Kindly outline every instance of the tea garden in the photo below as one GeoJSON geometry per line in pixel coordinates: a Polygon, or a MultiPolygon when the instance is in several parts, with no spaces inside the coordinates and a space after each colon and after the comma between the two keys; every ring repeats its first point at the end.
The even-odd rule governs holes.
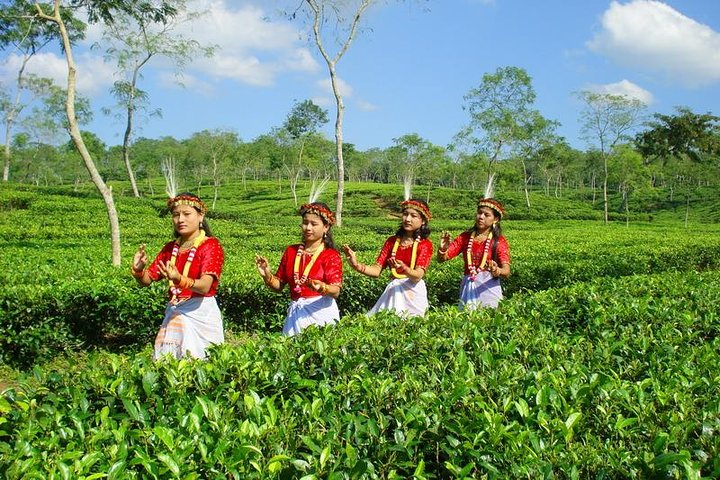
{"type": "MultiPolygon", "coordinates": [[[[720,307],[720,226],[712,201],[692,209],[686,226],[683,202],[633,214],[628,225],[618,212],[608,226],[588,199],[560,199],[534,194],[528,209],[520,192],[501,193],[510,215],[502,224],[511,246],[513,274],[503,287],[507,297],[496,311],[458,312],[455,303],[462,269],[460,260],[432,265],[426,277],[432,310],[425,318],[404,320],[386,313],[369,319],[362,315],[382,291],[388,278],[370,279],[347,269],[339,304],[344,317],[336,327],[311,329],[292,339],[279,335],[288,298],[265,289],[252,261],[256,252],[267,256],[275,266],[285,246],[299,239],[299,219],[289,190],[275,181],[224,186],[208,220],[227,252],[219,297],[229,341],[212,349],[210,361],[152,361],[150,343],[161,321],[165,298],[162,285],[140,290],[127,271],[133,253],[141,242],[155,253],[172,235],[161,195],[134,199],[115,186],[122,231],[123,267],[111,267],[105,208],[90,186],[63,187],[0,186],[0,464],[0,477],[9,478],[704,478],[720,477],[720,307]]],[[[372,262],[384,239],[396,230],[401,186],[354,183],[347,185],[343,227],[334,231],[336,244],[350,243],[364,262],[372,262]]],[[[416,194],[430,199],[434,242],[443,229],[456,234],[472,225],[476,192],[418,188],[416,194]]]]}

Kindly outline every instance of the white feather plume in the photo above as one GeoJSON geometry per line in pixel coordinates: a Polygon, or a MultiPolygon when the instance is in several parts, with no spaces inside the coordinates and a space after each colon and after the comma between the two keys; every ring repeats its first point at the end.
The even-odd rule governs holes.
{"type": "Polygon", "coordinates": [[[165,157],[161,162],[160,168],[163,175],[165,179],[166,187],[166,193],[169,198],[174,198],[177,194],[177,185],[175,173],[175,162],[173,157],[165,157]]]}
{"type": "Polygon", "coordinates": [[[492,198],[494,194],[494,185],[495,173],[491,173],[488,178],[488,179],[485,190],[484,198],[492,198]]]}
{"type": "Polygon", "coordinates": [[[411,193],[413,182],[413,178],[412,174],[408,173],[404,178],[404,200],[409,200],[413,197],[411,197],[411,193]]]}
{"type": "Polygon", "coordinates": [[[315,180],[313,180],[309,196],[308,203],[313,203],[317,201],[329,182],[329,177],[326,176],[319,184],[316,184],[315,180]]]}

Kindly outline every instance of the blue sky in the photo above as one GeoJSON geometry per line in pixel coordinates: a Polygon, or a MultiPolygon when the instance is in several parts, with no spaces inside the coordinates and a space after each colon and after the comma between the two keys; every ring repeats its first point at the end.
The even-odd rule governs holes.
{"type": "MultiPolygon", "coordinates": [[[[345,97],[344,139],[361,149],[389,147],[397,137],[414,132],[436,145],[447,146],[469,118],[462,108],[464,94],[480,84],[483,75],[505,66],[521,67],[530,74],[537,97],[536,108],[546,117],[561,122],[558,132],[577,148],[584,148],[577,125],[582,106],[572,93],[586,89],[635,96],[648,104],[648,113],[673,113],[675,106],[689,106],[694,112],[720,114],[720,4],[713,0],[446,0],[379,2],[366,13],[362,30],[337,66],[345,97]]],[[[310,99],[327,109],[332,120],[335,113],[326,67],[302,21],[286,22],[276,14],[282,1],[204,0],[193,4],[210,10],[199,22],[184,27],[186,36],[220,47],[212,59],[199,59],[184,70],[184,88],[172,83],[172,70],[159,58],[146,69],[140,87],[148,91],[153,108],[161,108],[163,117],[141,120],[136,136],[158,138],[169,134],[180,140],[204,129],[234,130],[246,142],[281,125],[295,102],[310,99]]],[[[121,144],[124,125],[99,111],[113,103],[107,93],[115,78],[113,65],[103,62],[102,51],[87,48],[100,38],[99,27],[93,26],[86,41],[76,47],[80,91],[91,99],[96,112],[93,122],[83,128],[97,133],[108,145],[121,144]]],[[[64,82],[65,64],[57,52],[47,51],[32,59],[29,71],[64,82]]],[[[0,82],[11,82],[18,58],[11,52],[2,52],[0,82]]],[[[332,139],[332,121],[322,130],[332,139]]]]}

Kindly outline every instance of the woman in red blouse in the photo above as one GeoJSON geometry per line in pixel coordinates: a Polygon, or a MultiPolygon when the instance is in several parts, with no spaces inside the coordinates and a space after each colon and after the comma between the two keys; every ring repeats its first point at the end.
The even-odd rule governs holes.
{"type": "Polygon", "coordinates": [[[154,359],[168,353],[179,359],[187,354],[196,358],[206,358],[206,349],[212,344],[218,344],[225,341],[221,314],[215,298],[224,260],[224,252],[217,238],[212,236],[205,217],[208,208],[197,196],[189,193],[183,193],[168,200],[176,239],[166,244],[146,269],[148,258],[143,243],[134,256],[131,272],[141,286],[148,286],[155,281],[166,280],[169,285],[169,300],[165,313],[165,317],[155,341],[154,359]]]}
{"type": "Polygon", "coordinates": [[[291,301],[283,328],[283,334],[290,336],[298,334],[310,325],[322,326],[335,323],[339,318],[339,311],[336,301],[341,289],[342,281],[342,260],[333,242],[331,227],[335,222],[334,215],[325,203],[313,202],[301,206],[300,213],[301,217],[302,243],[288,246],[284,252],[277,271],[273,274],[266,258],[256,254],[256,266],[266,285],[274,291],[281,291],[285,285],[289,285],[291,301]]]}
{"type": "Polygon", "coordinates": [[[509,244],[503,235],[499,222],[505,214],[504,206],[493,198],[485,198],[478,201],[475,225],[469,230],[462,233],[451,242],[449,233],[443,231],[437,256],[439,263],[463,254],[465,269],[460,291],[459,309],[473,309],[479,306],[487,306],[496,308],[502,297],[501,279],[506,279],[510,274],[510,259],[509,244]]]}
{"type": "Polygon", "coordinates": [[[433,254],[433,246],[429,239],[430,231],[429,223],[431,216],[427,203],[422,200],[411,199],[401,202],[402,214],[402,221],[397,233],[386,240],[374,264],[368,265],[358,263],[355,252],[347,245],[342,246],[352,267],[360,273],[372,277],[378,277],[386,267],[390,270],[393,278],[367,315],[372,315],[382,310],[393,310],[400,316],[423,316],[428,308],[427,289],[423,279],[433,254]]]}

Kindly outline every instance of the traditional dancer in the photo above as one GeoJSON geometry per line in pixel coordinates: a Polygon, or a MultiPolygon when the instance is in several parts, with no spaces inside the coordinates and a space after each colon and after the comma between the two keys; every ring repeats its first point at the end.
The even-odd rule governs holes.
{"type": "Polygon", "coordinates": [[[451,242],[449,232],[442,232],[440,246],[437,255],[437,260],[442,263],[462,253],[465,265],[464,276],[461,284],[459,305],[460,309],[472,309],[482,306],[496,308],[503,297],[501,279],[506,279],[510,274],[510,251],[508,242],[502,234],[500,222],[506,212],[501,203],[492,198],[484,198],[478,201],[474,227],[462,233],[451,242]]]}
{"type": "Polygon", "coordinates": [[[429,239],[430,231],[429,223],[431,216],[428,204],[422,200],[411,199],[401,202],[402,214],[402,221],[396,234],[386,240],[374,264],[368,265],[359,263],[353,250],[347,245],[342,246],[352,268],[362,274],[372,277],[378,277],[386,267],[390,270],[393,278],[388,284],[383,293],[368,313],[372,315],[382,310],[392,310],[402,316],[423,316],[428,308],[427,288],[423,279],[433,254],[433,246],[429,239]]]}
{"type": "Polygon", "coordinates": [[[301,229],[302,233],[302,243],[288,246],[285,250],[276,273],[273,274],[266,258],[256,254],[256,265],[259,273],[268,287],[275,291],[281,291],[287,283],[289,287],[291,300],[282,333],[289,336],[297,335],[310,325],[322,326],[335,323],[339,318],[339,311],[336,301],[341,289],[342,281],[342,259],[334,244],[330,227],[335,223],[334,215],[325,203],[319,202],[312,202],[301,206],[299,212],[302,217],[301,229]]]}
{"type": "Polygon", "coordinates": [[[165,354],[170,354],[179,359],[186,355],[202,359],[207,358],[206,350],[212,344],[219,344],[225,341],[221,313],[215,298],[224,260],[224,252],[218,239],[212,235],[205,217],[208,208],[197,196],[190,193],[183,193],[168,200],[168,206],[172,214],[175,240],[166,244],[158,254],[150,266],[146,268],[148,258],[143,243],[134,255],[131,272],[141,286],[149,286],[153,281],[166,280],[169,284],[169,300],[165,313],[165,317],[155,341],[154,354],[155,360],[165,354]]]}

